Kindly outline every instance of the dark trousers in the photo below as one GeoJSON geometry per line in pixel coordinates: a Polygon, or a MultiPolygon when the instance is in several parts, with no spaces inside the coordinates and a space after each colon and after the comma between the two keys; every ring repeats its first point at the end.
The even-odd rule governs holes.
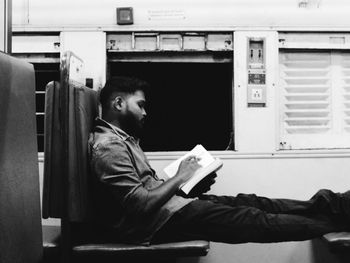
{"type": "Polygon", "coordinates": [[[263,243],[271,242],[294,241],[306,240],[322,236],[325,233],[349,230],[350,220],[346,213],[350,208],[347,194],[337,194],[327,190],[321,190],[308,201],[303,201],[284,199],[271,199],[263,197],[259,197],[253,194],[240,194],[235,197],[227,196],[203,195],[199,200],[195,200],[177,212],[172,217],[155,236],[152,243],[175,241],[201,239],[217,242],[234,243],[256,242],[263,243]]]}

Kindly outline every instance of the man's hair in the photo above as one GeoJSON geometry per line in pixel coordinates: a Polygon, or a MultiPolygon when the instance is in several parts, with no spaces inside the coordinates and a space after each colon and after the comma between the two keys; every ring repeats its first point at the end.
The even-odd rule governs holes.
{"type": "Polygon", "coordinates": [[[140,79],[135,78],[131,77],[124,77],[120,76],[118,77],[113,77],[108,80],[103,88],[100,93],[100,102],[103,110],[104,109],[108,109],[109,107],[109,103],[112,98],[111,97],[117,94],[123,95],[129,95],[133,94],[137,91],[141,91],[145,92],[145,90],[150,86],[147,82],[140,79]]]}

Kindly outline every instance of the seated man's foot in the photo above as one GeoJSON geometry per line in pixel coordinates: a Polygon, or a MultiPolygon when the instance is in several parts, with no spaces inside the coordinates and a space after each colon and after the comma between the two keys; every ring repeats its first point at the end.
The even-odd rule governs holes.
{"type": "Polygon", "coordinates": [[[345,216],[349,221],[349,225],[350,223],[350,191],[348,191],[341,194],[340,193],[340,197],[341,209],[345,215],[345,216]]]}

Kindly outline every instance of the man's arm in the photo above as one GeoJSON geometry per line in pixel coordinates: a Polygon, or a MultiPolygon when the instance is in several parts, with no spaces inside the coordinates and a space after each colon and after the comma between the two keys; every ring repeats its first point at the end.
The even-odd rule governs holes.
{"type": "Polygon", "coordinates": [[[179,191],[179,188],[192,177],[194,173],[200,166],[198,163],[197,159],[192,156],[189,156],[181,162],[178,170],[176,175],[169,179],[159,186],[153,189],[149,190],[148,199],[145,210],[147,214],[147,212],[151,212],[155,209],[157,209],[160,207],[179,191]]]}
{"type": "Polygon", "coordinates": [[[95,148],[92,155],[92,166],[99,180],[108,186],[114,197],[116,202],[120,203],[129,213],[145,214],[150,213],[158,209],[172,197],[177,193],[181,185],[189,179],[200,166],[195,158],[191,157],[185,159],[180,165],[176,175],[172,178],[151,189],[146,189],[138,174],[125,143],[119,140],[114,140],[106,143],[95,148]]]}

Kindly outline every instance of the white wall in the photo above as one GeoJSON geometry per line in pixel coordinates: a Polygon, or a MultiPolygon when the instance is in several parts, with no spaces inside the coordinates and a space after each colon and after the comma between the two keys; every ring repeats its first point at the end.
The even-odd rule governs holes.
{"type": "Polygon", "coordinates": [[[79,58],[83,60],[84,64],[84,74],[85,78],[93,78],[93,88],[96,90],[102,88],[106,80],[106,65],[107,61],[106,56],[106,34],[103,32],[86,32],[66,31],[61,33],[60,39],[61,45],[60,50],[61,54],[66,51],[71,51],[76,54],[79,58]]]}
{"type": "Polygon", "coordinates": [[[240,152],[274,152],[277,148],[276,141],[277,126],[276,118],[278,110],[276,107],[277,99],[277,95],[278,61],[278,33],[275,31],[237,31],[234,34],[234,100],[235,144],[236,150],[240,152]],[[253,37],[264,39],[264,45],[266,72],[266,107],[247,107],[248,68],[247,64],[248,48],[248,39],[253,37]]]}
{"type": "MultiPolygon", "coordinates": [[[[331,156],[326,153],[305,154],[301,153],[289,154],[238,154],[221,152],[214,154],[224,160],[224,166],[218,173],[217,182],[212,188],[211,193],[221,195],[235,195],[239,193],[252,193],[273,198],[291,198],[305,200],[309,199],[318,189],[327,188],[337,192],[342,192],[350,189],[350,179],[348,171],[350,160],[350,154],[340,154],[331,156]]],[[[349,256],[341,258],[330,253],[324,243],[317,239],[311,241],[262,244],[251,243],[235,245],[230,245],[212,242],[208,256],[200,259],[200,263],[231,263],[269,263],[273,262],[286,263],[323,263],[349,262],[349,256]]],[[[152,165],[157,171],[161,171],[171,160],[175,158],[175,154],[160,157],[156,154],[148,154],[152,165]]],[[[180,262],[197,262],[193,259],[186,260],[180,262]]]]}
{"type": "MultiPolygon", "coordinates": [[[[229,151],[225,152],[213,152],[214,155],[224,160],[224,166],[218,173],[217,181],[212,189],[212,193],[228,195],[235,195],[239,193],[254,193],[274,198],[285,198],[308,199],[319,189],[325,188],[340,192],[350,190],[350,179],[348,168],[350,161],[350,153],[345,153],[339,152],[330,154],[325,151],[323,152],[305,153],[299,152],[291,153],[257,154],[254,153],[240,154],[229,151]]],[[[162,170],[169,162],[180,155],[176,152],[167,154],[157,153],[148,153],[152,166],[158,173],[161,177],[164,175],[162,170]]]]}
{"type": "Polygon", "coordinates": [[[14,10],[14,26],[28,29],[33,28],[40,30],[49,26],[59,29],[77,26],[81,27],[108,28],[112,30],[127,29],[131,26],[116,26],[116,7],[134,7],[134,28],[143,28],[150,29],[155,28],[204,27],[252,27],[279,27],[294,28],[299,27],[303,28],[310,27],[316,29],[323,28],[343,30],[350,27],[350,20],[348,19],[349,1],[343,0],[309,0],[308,8],[299,8],[299,0],[244,0],[196,0],[188,1],[182,0],[172,1],[168,0],[164,1],[156,0],[147,1],[137,0],[124,0],[120,1],[106,0],[102,1],[98,0],[62,0],[58,1],[48,0],[13,0],[14,10]]]}

